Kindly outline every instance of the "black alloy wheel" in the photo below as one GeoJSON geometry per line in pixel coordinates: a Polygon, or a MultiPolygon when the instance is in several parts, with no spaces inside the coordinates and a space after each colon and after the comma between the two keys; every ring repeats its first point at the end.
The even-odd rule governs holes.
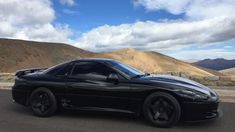
{"type": "Polygon", "coordinates": [[[162,92],[158,92],[150,95],[145,101],[143,108],[144,115],[146,119],[150,121],[154,126],[161,127],[170,127],[176,123],[177,123],[180,118],[181,112],[180,106],[177,100],[171,95],[167,93],[162,92]]]}
{"type": "Polygon", "coordinates": [[[31,108],[35,115],[42,117],[47,117],[52,115],[56,112],[57,108],[57,104],[56,99],[54,95],[49,89],[43,88],[39,88],[32,92],[32,93],[30,97],[30,104],[31,108]]]}

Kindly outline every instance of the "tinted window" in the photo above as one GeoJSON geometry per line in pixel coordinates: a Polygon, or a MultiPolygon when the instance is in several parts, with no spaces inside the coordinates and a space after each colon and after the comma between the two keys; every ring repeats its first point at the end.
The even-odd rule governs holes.
{"type": "Polygon", "coordinates": [[[56,74],[56,73],[67,65],[67,63],[63,63],[65,64],[60,64],[52,67],[46,70],[45,73],[48,74],[52,75],[53,73],[53,75],[56,74]]]}
{"type": "Polygon", "coordinates": [[[56,74],[56,75],[61,76],[68,75],[70,73],[71,69],[71,65],[69,64],[59,70],[56,74]]]}
{"type": "Polygon", "coordinates": [[[108,67],[102,64],[94,62],[80,62],[76,64],[75,64],[72,74],[74,76],[79,76],[84,75],[91,76],[102,77],[106,77],[110,74],[115,72],[114,71],[108,67]]]}
{"type": "Polygon", "coordinates": [[[130,66],[129,66],[117,61],[111,61],[107,63],[111,64],[114,68],[115,68],[121,72],[125,74],[130,77],[135,77],[136,76],[142,75],[146,74],[144,73],[143,72],[136,69],[130,66]]]}

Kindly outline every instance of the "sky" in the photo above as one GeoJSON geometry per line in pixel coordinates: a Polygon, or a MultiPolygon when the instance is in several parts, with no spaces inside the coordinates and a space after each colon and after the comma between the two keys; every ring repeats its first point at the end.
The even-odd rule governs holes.
{"type": "Polygon", "coordinates": [[[125,48],[133,48],[145,51],[156,51],[171,56],[175,58],[184,60],[195,59],[216,58],[235,59],[235,0],[6,0],[0,0],[0,38],[7,38],[29,40],[47,42],[54,42],[67,43],[76,47],[96,52],[109,51],[125,48]]]}

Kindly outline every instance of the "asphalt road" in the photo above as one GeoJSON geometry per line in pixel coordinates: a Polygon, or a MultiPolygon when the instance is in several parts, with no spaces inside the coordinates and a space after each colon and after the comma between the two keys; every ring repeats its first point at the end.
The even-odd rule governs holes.
{"type": "Polygon", "coordinates": [[[192,132],[196,131],[205,132],[235,132],[235,103],[221,103],[221,108],[223,112],[223,116],[218,119],[206,122],[196,123],[190,123],[180,122],[175,126],[171,128],[163,129],[165,128],[156,128],[152,126],[145,122],[143,118],[134,116],[132,115],[116,113],[98,112],[92,112],[70,111],[62,111],[56,115],[52,117],[48,118],[43,118],[35,117],[28,108],[12,103],[11,98],[11,90],[0,90],[0,132],[75,132],[73,131],[80,132],[192,132]]]}

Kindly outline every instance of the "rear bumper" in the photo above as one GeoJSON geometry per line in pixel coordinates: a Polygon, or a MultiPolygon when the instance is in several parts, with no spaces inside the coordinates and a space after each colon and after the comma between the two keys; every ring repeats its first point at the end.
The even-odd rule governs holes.
{"type": "Polygon", "coordinates": [[[218,110],[219,102],[217,101],[215,102],[184,102],[182,105],[182,120],[187,121],[198,121],[212,119],[219,117],[221,113],[219,109],[218,110]]]}

